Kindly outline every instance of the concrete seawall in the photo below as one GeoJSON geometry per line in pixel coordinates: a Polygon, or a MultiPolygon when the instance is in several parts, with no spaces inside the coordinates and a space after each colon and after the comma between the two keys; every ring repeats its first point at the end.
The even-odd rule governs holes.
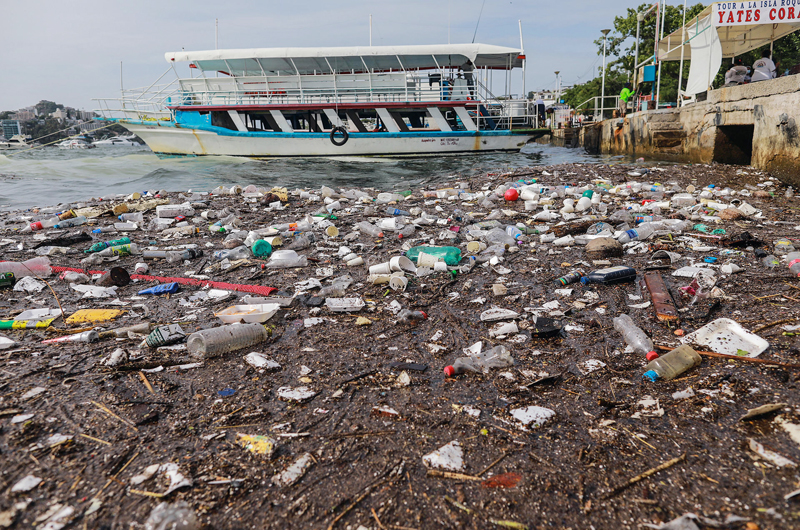
{"type": "Polygon", "coordinates": [[[664,109],[631,113],[626,118],[606,120],[581,131],[581,143],[587,150],[611,154],[648,155],[685,161],[705,163],[716,162],[749,165],[769,171],[788,184],[800,186],[800,133],[797,122],[800,118],[800,74],[768,81],[710,91],[706,101],[689,104],[680,109],[664,109]]]}

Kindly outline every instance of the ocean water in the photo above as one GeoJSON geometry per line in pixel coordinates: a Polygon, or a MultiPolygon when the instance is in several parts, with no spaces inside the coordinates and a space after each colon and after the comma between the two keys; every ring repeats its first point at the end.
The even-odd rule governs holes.
{"type": "Polygon", "coordinates": [[[443,183],[494,170],[575,162],[612,164],[631,161],[624,157],[586,154],[583,149],[531,143],[517,153],[507,153],[411,158],[292,158],[261,160],[233,157],[159,158],[146,148],[100,147],[88,150],[64,150],[45,148],[18,153],[0,154],[0,209],[20,209],[61,204],[114,194],[148,190],[186,191],[207,191],[219,186],[246,185],[300,187],[372,187],[382,190],[404,190],[431,183],[443,183]]]}

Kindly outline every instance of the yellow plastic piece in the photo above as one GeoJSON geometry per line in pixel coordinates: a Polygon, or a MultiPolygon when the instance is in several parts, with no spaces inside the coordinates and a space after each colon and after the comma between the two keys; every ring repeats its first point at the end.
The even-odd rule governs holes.
{"type": "Polygon", "coordinates": [[[258,435],[248,435],[237,433],[237,443],[250,452],[254,454],[263,455],[270,457],[274,454],[277,444],[274,440],[266,436],[258,435]]]}
{"type": "Polygon", "coordinates": [[[102,322],[112,320],[120,316],[125,313],[125,310],[111,309],[81,309],[69,316],[66,320],[66,324],[70,325],[80,323],[102,322]]]}

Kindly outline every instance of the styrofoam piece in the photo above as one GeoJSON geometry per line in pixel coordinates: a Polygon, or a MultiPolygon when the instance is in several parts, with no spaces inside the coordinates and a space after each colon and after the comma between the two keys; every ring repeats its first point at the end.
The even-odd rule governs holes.
{"type": "Polygon", "coordinates": [[[329,310],[336,312],[343,312],[360,311],[365,306],[365,302],[360,298],[327,298],[325,303],[329,310]]]}
{"type": "Polygon", "coordinates": [[[32,309],[24,311],[16,316],[15,320],[19,321],[30,320],[36,321],[43,320],[60,316],[62,313],[60,309],[41,308],[39,309],[32,309]]]}
{"type": "Polygon", "coordinates": [[[304,386],[295,388],[287,387],[280,387],[277,391],[278,398],[288,401],[303,402],[309,400],[315,396],[316,396],[317,392],[307,387],[304,386]]]}
{"type": "Polygon", "coordinates": [[[681,343],[705,346],[717,353],[737,356],[741,350],[748,353],[740,356],[756,357],[769,347],[769,343],[764,339],[746,330],[735,321],[725,318],[720,318],[687,335],[681,339],[681,343]]]}
{"type": "Polygon", "coordinates": [[[215,314],[223,323],[230,324],[241,322],[250,323],[261,323],[265,322],[275,315],[280,308],[279,304],[254,304],[250,305],[237,305],[231,306],[215,314]]]}
{"type": "Polygon", "coordinates": [[[764,446],[753,439],[749,439],[749,445],[750,449],[763,459],[769,462],[779,468],[784,467],[795,467],[798,465],[791,460],[775,452],[765,448],[764,446]]]}
{"type": "Polygon", "coordinates": [[[452,471],[460,471],[464,468],[463,451],[458,441],[451,441],[451,442],[422,457],[423,462],[426,467],[441,469],[452,471]]]}
{"type": "Polygon", "coordinates": [[[547,408],[536,406],[530,406],[522,408],[510,410],[510,414],[525,427],[530,428],[539,428],[556,415],[555,411],[547,408]]]}
{"type": "Polygon", "coordinates": [[[35,475],[27,475],[16,483],[11,490],[12,493],[22,492],[26,492],[31,490],[37,486],[42,482],[42,479],[34,476],[35,475]]]}
{"type": "Polygon", "coordinates": [[[485,322],[492,321],[505,320],[516,319],[519,315],[517,312],[495,306],[493,307],[481,313],[480,319],[485,322]]]}
{"type": "Polygon", "coordinates": [[[280,369],[281,365],[278,363],[269,359],[263,355],[256,352],[252,352],[244,356],[244,360],[251,366],[258,369],[275,370],[280,369]]]}
{"type": "Polygon", "coordinates": [[[672,274],[672,276],[679,277],[694,278],[698,273],[709,270],[707,267],[686,266],[676,270],[672,274]]]}

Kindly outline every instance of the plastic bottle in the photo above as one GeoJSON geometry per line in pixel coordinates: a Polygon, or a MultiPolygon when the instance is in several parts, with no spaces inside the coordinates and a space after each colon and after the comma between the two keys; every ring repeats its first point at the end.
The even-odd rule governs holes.
{"type": "Polygon", "coordinates": [[[630,316],[625,313],[613,319],[614,328],[622,335],[626,343],[633,348],[635,352],[647,356],[648,361],[653,359],[658,356],[653,350],[654,348],[653,343],[643,330],[640,329],[633,321],[630,316]]]}
{"type": "Polygon", "coordinates": [[[574,283],[579,282],[584,275],[583,271],[578,270],[572,271],[564,276],[557,279],[556,282],[564,286],[574,283]]]}
{"type": "Polygon", "coordinates": [[[622,245],[631,241],[642,241],[648,239],[654,232],[652,225],[648,223],[643,223],[635,229],[628,230],[621,235],[618,240],[622,245]]]}
{"type": "Polygon", "coordinates": [[[198,331],[189,336],[187,343],[188,350],[191,355],[204,359],[216,357],[240,349],[254,346],[267,340],[269,335],[265,327],[260,324],[234,324],[198,331]]]}
{"type": "Polygon", "coordinates": [[[398,315],[398,323],[416,323],[427,319],[428,317],[427,313],[420,311],[413,311],[406,309],[402,309],[398,315]]]}
{"type": "Polygon", "coordinates": [[[144,219],[142,212],[137,212],[135,213],[125,213],[118,216],[118,220],[125,222],[131,222],[142,223],[144,219]]]}
{"type": "Polygon", "coordinates": [[[506,226],[506,234],[512,237],[517,241],[529,241],[529,239],[518,227],[513,225],[506,226]]]}
{"type": "Polygon", "coordinates": [[[178,263],[187,260],[189,260],[204,256],[203,255],[203,250],[190,248],[177,251],[170,251],[166,252],[166,258],[167,262],[172,263],[178,263]]]}
{"type": "Polygon", "coordinates": [[[494,348],[486,352],[482,352],[474,356],[460,357],[450,366],[444,367],[444,373],[449,377],[456,375],[462,374],[468,371],[479,373],[487,373],[493,368],[503,368],[514,365],[514,361],[508,349],[501,345],[494,348]]]}
{"type": "Polygon", "coordinates": [[[512,246],[516,245],[517,241],[514,237],[510,235],[503,229],[498,227],[490,230],[484,237],[486,243],[490,246],[500,244],[512,246]]]}
{"type": "Polygon", "coordinates": [[[22,229],[21,232],[24,233],[41,230],[53,227],[62,220],[58,216],[54,217],[31,223],[27,226],[22,229]]]}
{"type": "Polygon", "coordinates": [[[41,256],[27,260],[23,262],[14,262],[8,261],[0,262],[0,273],[12,272],[17,279],[27,276],[50,276],[52,272],[49,259],[45,256],[41,256]]]}
{"type": "Polygon", "coordinates": [[[200,530],[200,524],[188,503],[182,501],[171,504],[164,502],[161,503],[153,509],[148,518],[144,524],[144,530],[200,530]]]}
{"type": "Polygon", "coordinates": [[[180,226],[182,227],[177,227],[166,229],[161,232],[161,235],[171,235],[175,234],[188,235],[195,235],[199,233],[199,229],[197,227],[189,226],[180,226]]]}
{"type": "Polygon", "coordinates": [[[681,345],[665,355],[651,361],[645,368],[644,378],[652,382],[654,382],[660,379],[666,380],[670,380],[703,362],[701,356],[693,349],[687,345],[681,345]]]}
{"type": "Polygon", "coordinates": [[[356,224],[356,228],[360,231],[372,237],[384,237],[384,235],[380,228],[367,221],[362,221],[356,224]]]}
{"type": "Polygon", "coordinates": [[[293,250],[280,250],[273,252],[269,261],[266,266],[270,268],[284,268],[303,267],[307,265],[307,257],[303,255],[299,255],[293,250]]]}
{"type": "Polygon", "coordinates": [[[385,209],[386,214],[394,216],[410,216],[411,214],[407,211],[401,210],[390,206],[385,209]]]}
{"type": "Polygon", "coordinates": [[[54,225],[54,228],[61,229],[68,228],[81,225],[86,224],[87,220],[86,216],[81,216],[63,220],[59,220],[59,222],[54,225]]]}
{"type": "Polygon", "coordinates": [[[252,253],[248,247],[244,245],[242,245],[233,249],[229,249],[218,251],[213,254],[215,260],[220,261],[227,259],[231,260],[244,259],[252,257],[252,253]]]}
{"type": "Polygon", "coordinates": [[[130,244],[125,244],[112,246],[105,249],[97,253],[99,256],[106,257],[116,256],[137,255],[141,253],[141,252],[137,244],[133,243],[128,243],[130,244]]]}
{"type": "Polygon", "coordinates": [[[780,264],[780,260],[775,256],[771,254],[762,259],[762,264],[766,267],[771,269],[776,267],[780,264]]]}
{"type": "Polygon", "coordinates": [[[92,343],[100,340],[98,332],[94,330],[91,330],[79,333],[56,338],[43,341],[43,343],[79,342],[92,343]]]}
{"type": "Polygon", "coordinates": [[[314,240],[313,233],[303,233],[303,234],[293,238],[293,241],[285,248],[293,250],[301,250],[310,247],[314,240]]]}
{"type": "Polygon", "coordinates": [[[791,241],[785,238],[781,238],[773,242],[774,248],[774,253],[777,255],[785,255],[795,251],[796,250],[791,241]]]}
{"type": "Polygon", "coordinates": [[[181,215],[188,216],[193,216],[195,212],[189,203],[183,203],[185,204],[173,205],[164,205],[156,206],[156,213],[157,217],[166,218],[173,218],[181,215]]]}
{"type": "Polygon", "coordinates": [[[117,239],[104,242],[98,242],[93,245],[89,249],[84,251],[84,253],[90,253],[99,252],[107,248],[120,245],[131,244],[131,240],[127,237],[117,239]]]}
{"type": "Polygon", "coordinates": [[[800,277],[800,252],[792,252],[787,255],[786,259],[788,264],[788,267],[792,273],[796,276],[800,277]]]}
{"type": "Polygon", "coordinates": [[[594,283],[606,285],[631,281],[634,281],[636,274],[636,270],[630,267],[624,266],[615,266],[613,267],[596,270],[581,278],[581,283],[585,285],[594,283]]]}
{"type": "Polygon", "coordinates": [[[114,223],[114,229],[120,231],[134,231],[138,229],[138,224],[134,222],[122,222],[118,223],[114,223]]]}
{"type": "Polygon", "coordinates": [[[157,295],[170,294],[174,294],[180,290],[180,285],[176,282],[171,282],[169,283],[161,284],[145,289],[139,291],[138,293],[139,295],[148,294],[157,295]]]}
{"type": "Polygon", "coordinates": [[[397,237],[401,239],[410,237],[415,233],[416,229],[415,225],[413,224],[407,224],[399,233],[397,237]]]}

